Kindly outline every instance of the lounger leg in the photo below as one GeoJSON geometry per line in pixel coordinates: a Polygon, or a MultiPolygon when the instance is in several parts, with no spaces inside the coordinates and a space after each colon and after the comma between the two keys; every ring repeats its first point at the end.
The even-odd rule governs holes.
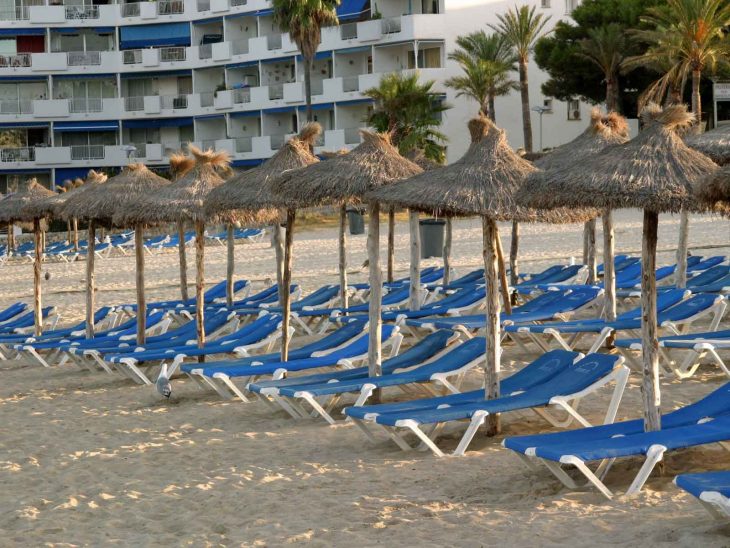
{"type": "MultiPolygon", "coordinates": [[[[381,425],[384,430],[392,441],[403,451],[410,451],[414,448],[393,428],[381,425]]],[[[433,443],[416,425],[415,429],[408,427],[406,427],[412,430],[414,434],[422,440],[426,439],[430,443],[426,444],[430,447],[435,447],[438,452],[434,452],[439,456],[443,456],[439,449],[433,443]]]]}
{"type": "Polygon", "coordinates": [[[148,378],[137,366],[132,359],[123,359],[120,363],[120,367],[122,364],[126,366],[127,370],[133,373],[134,375],[133,379],[137,382],[141,384],[151,385],[152,383],[148,378]]]}
{"type": "Polygon", "coordinates": [[[626,493],[627,496],[631,496],[637,493],[641,490],[657,463],[661,461],[666,450],[666,447],[659,445],[652,445],[646,453],[646,460],[639,471],[639,472],[626,493]]]}
{"type": "Polygon", "coordinates": [[[489,413],[482,411],[476,411],[471,418],[470,424],[453,453],[456,456],[463,456],[480,426],[484,423],[485,419],[489,413]]]}
{"type": "Polygon", "coordinates": [[[308,418],[308,413],[295,402],[292,402],[282,397],[277,394],[270,394],[269,397],[293,418],[296,420],[300,420],[304,418],[308,418]]]}
{"type": "Polygon", "coordinates": [[[544,460],[542,461],[545,465],[550,471],[563,485],[569,489],[577,489],[581,487],[563,470],[560,464],[552,461],[544,460]]]}
{"type": "Polygon", "coordinates": [[[47,368],[51,367],[50,366],[45,359],[42,358],[34,348],[26,348],[26,350],[28,354],[35,358],[41,365],[47,368]]]}
{"type": "Polygon", "coordinates": [[[538,470],[538,467],[534,461],[530,458],[524,454],[520,452],[516,452],[515,454],[519,457],[522,462],[528,469],[533,470],[538,470]]]}
{"type": "Polygon", "coordinates": [[[715,349],[710,347],[707,351],[716,363],[721,369],[725,374],[726,376],[730,377],[730,371],[715,349]]]}
{"type": "Polygon", "coordinates": [[[359,407],[363,406],[370,397],[375,389],[375,385],[371,384],[366,384],[362,386],[361,391],[355,403],[354,402],[354,407],[359,407]]]}
{"type": "MultiPolygon", "coordinates": [[[[593,485],[605,496],[609,499],[613,499],[613,494],[606,486],[581,459],[573,456],[566,456],[561,458],[560,463],[571,464],[577,468],[586,478],[593,485]]],[[[561,472],[567,476],[557,463],[546,461],[545,462],[554,474],[556,473],[554,469],[549,466],[552,465],[561,470],[561,472]]]]}
{"type": "Polygon", "coordinates": [[[233,399],[234,395],[226,386],[220,386],[222,385],[216,381],[218,380],[205,376],[201,376],[202,380],[217,393],[224,399],[228,400],[233,399]]]}
{"type": "Polygon", "coordinates": [[[243,393],[230,379],[227,375],[224,375],[215,375],[214,378],[219,380],[223,382],[230,390],[244,402],[248,403],[250,401],[248,397],[246,397],[243,393]]]}
{"type": "Polygon", "coordinates": [[[352,421],[365,435],[371,443],[379,443],[379,441],[373,434],[367,426],[361,420],[357,419],[353,419],[352,421]]]}
{"type": "Polygon", "coordinates": [[[337,424],[334,419],[311,394],[307,393],[303,393],[299,395],[308,402],[311,407],[326,421],[331,425],[337,424]]]}
{"type": "Polygon", "coordinates": [[[204,389],[206,388],[206,384],[200,379],[198,375],[195,375],[188,373],[185,374],[196,383],[199,388],[204,389]]]}
{"type": "Polygon", "coordinates": [[[613,328],[603,328],[588,351],[588,354],[596,353],[603,345],[606,340],[613,332],[613,328]]]}

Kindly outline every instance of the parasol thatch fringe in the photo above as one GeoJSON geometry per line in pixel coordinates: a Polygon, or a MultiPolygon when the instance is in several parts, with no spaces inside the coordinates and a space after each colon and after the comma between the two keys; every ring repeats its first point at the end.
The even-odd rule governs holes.
{"type": "Polygon", "coordinates": [[[699,134],[693,133],[688,134],[685,138],[685,143],[690,147],[706,155],[718,164],[722,165],[730,163],[730,125],[722,125],[710,131],[699,134]]]}
{"type": "Polygon", "coordinates": [[[44,187],[37,182],[36,178],[32,178],[22,183],[17,192],[8,195],[0,201],[0,222],[4,223],[23,222],[32,222],[35,218],[45,217],[45,214],[35,211],[34,204],[39,201],[55,195],[52,191],[44,187]]]}
{"type": "Polygon", "coordinates": [[[176,180],[183,176],[195,166],[195,159],[188,156],[181,152],[176,152],[169,155],[170,173],[173,180],[176,180]]]}
{"type": "Polygon", "coordinates": [[[423,171],[428,171],[440,168],[444,166],[426,156],[423,150],[415,148],[407,152],[404,156],[411,161],[423,169],[423,171]]]}
{"type": "Polygon", "coordinates": [[[714,209],[727,215],[730,215],[730,166],[725,166],[707,178],[695,185],[694,194],[699,201],[714,209]]]}

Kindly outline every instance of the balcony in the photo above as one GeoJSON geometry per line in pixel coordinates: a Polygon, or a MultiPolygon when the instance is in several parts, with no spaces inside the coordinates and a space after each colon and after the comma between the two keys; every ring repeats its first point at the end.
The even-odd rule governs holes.
{"type": "Polygon", "coordinates": [[[16,100],[0,100],[0,115],[8,115],[29,114],[33,114],[33,104],[31,100],[20,99],[16,100]]]}
{"type": "Polygon", "coordinates": [[[346,128],[343,130],[344,134],[344,143],[347,145],[353,145],[360,144],[361,140],[360,132],[360,128],[356,127],[354,128],[346,128]]]}
{"type": "Polygon", "coordinates": [[[81,51],[79,52],[67,52],[67,66],[96,66],[101,65],[101,52],[97,51],[81,51]]]}
{"type": "Polygon", "coordinates": [[[282,35],[278,33],[276,34],[269,35],[266,37],[267,45],[267,50],[270,51],[282,49],[282,35]]]}
{"type": "Polygon", "coordinates": [[[249,39],[243,39],[230,42],[231,46],[231,55],[244,55],[249,53],[249,39]]]}
{"type": "Polygon", "coordinates": [[[401,32],[402,28],[401,21],[401,17],[391,17],[393,18],[381,19],[381,31],[383,35],[393,34],[401,32]]]}
{"type": "Polygon", "coordinates": [[[71,150],[71,160],[101,160],[105,158],[105,145],[80,145],[78,146],[73,146],[69,147],[71,150]]]}
{"type": "Polygon", "coordinates": [[[270,135],[271,150],[279,150],[285,143],[287,139],[287,135],[270,135]]]}
{"type": "Polygon", "coordinates": [[[199,52],[198,57],[202,60],[211,59],[213,55],[212,48],[213,44],[206,44],[199,46],[198,51],[199,52]]]}
{"type": "Polygon", "coordinates": [[[121,17],[140,17],[143,19],[153,19],[161,15],[174,15],[184,13],[184,0],[160,0],[158,1],[125,3],[120,5],[121,17]]]}
{"type": "Polygon", "coordinates": [[[183,95],[165,95],[160,97],[161,103],[161,108],[164,110],[178,110],[187,109],[189,103],[188,99],[188,95],[181,94],[183,95]]]}
{"type": "Polygon", "coordinates": [[[125,3],[120,5],[121,15],[123,17],[140,17],[140,3],[134,2],[136,3],[125,3]]]}
{"type": "Polygon", "coordinates": [[[29,19],[29,11],[28,6],[21,6],[19,7],[11,7],[0,9],[0,20],[7,21],[24,21],[29,19]]]}
{"type": "Polygon", "coordinates": [[[69,104],[69,113],[96,113],[104,111],[102,98],[73,98],[68,100],[69,104]]]}
{"type": "Polygon", "coordinates": [[[251,102],[251,92],[249,88],[242,89],[233,89],[233,104],[245,104],[251,102]]]}
{"type": "Polygon", "coordinates": [[[251,153],[253,150],[253,137],[239,137],[234,139],[234,147],[236,153],[251,153]]]}
{"type": "Polygon", "coordinates": [[[129,112],[144,111],[144,96],[133,96],[131,97],[124,97],[124,110],[129,112]]]}
{"type": "Polygon", "coordinates": [[[358,38],[358,28],[357,23],[346,23],[339,26],[340,38],[342,40],[353,40],[358,38]]]}
{"type": "Polygon", "coordinates": [[[186,60],[186,47],[166,47],[158,49],[160,62],[177,62],[186,60]]]}
{"type": "Polygon", "coordinates": [[[184,13],[184,0],[159,0],[157,3],[157,11],[158,15],[169,15],[180,14],[184,13]]]}
{"type": "Polygon", "coordinates": [[[200,94],[200,106],[205,108],[206,107],[213,107],[215,100],[215,92],[204,92],[200,94]]]}
{"type": "Polygon", "coordinates": [[[348,77],[342,77],[342,92],[356,92],[360,91],[360,83],[359,76],[352,76],[348,77]]]}
{"type": "Polygon", "coordinates": [[[35,161],[35,147],[21,147],[19,148],[0,148],[0,163],[9,163],[28,162],[35,161]]]}
{"type": "Polygon", "coordinates": [[[269,100],[282,100],[284,97],[284,84],[270,84],[268,87],[268,96],[269,100]]]}
{"type": "Polygon", "coordinates": [[[65,5],[65,20],[80,20],[99,19],[99,5],[83,5],[65,5]]]}
{"type": "Polygon", "coordinates": [[[136,49],[134,50],[123,50],[122,53],[123,64],[142,64],[142,49],[136,49]]]}
{"type": "Polygon", "coordinates": [[[8,55],[0,55],[0,68],[6,68],[10,67],[14,68],[21,67],[32,67],[32,55],[29,53],[18,53],[20,54],[8,55]]]}

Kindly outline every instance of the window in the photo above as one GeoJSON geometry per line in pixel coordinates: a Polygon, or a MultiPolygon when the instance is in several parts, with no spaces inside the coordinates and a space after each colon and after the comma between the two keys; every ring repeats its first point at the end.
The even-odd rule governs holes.
{"type": "Polygon", "coordinates": [[[418,50],[418,64],[415,63],[415,55],[414,51],[408,51],[408,69],[423,68],[423,69],[430,68],[441,68],[441,49],[437,47],[433,48],[424,48],[418,50]]]}
{"type": "Polygon", "coordinates": [[[552,113],[553,111],[553,99],[544,99],[543,102],[543,108],[547,110],[544,110],[545,113],[552,113]]]}
{"type": "Polygon", "coordinates": [[[567,104],[568,107],[567,118],[569,121],[573,121],[580,120],[581,116],[580,101],[576,100],[570,100],[567,104]]]}
{"type": "Polygon", "coordinates": [[[549,0],[541,0],[541,8],[545,9],[549,9],[551,6],[551,1],[549,0]]]}

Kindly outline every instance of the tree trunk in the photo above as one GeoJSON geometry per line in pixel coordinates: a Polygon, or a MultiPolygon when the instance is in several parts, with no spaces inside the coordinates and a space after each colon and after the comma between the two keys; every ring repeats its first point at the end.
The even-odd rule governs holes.
{"type": "Polygon", "coordinates": [[[304,76],[305,97],[306,103],[306,116],[307,122],[311,122],[315,119],[313,118],[312,103],[311,80],[311,74],[313,63],[313,59],[307,56],[304,60],[305,67],[304,76]]]}
{"type": "Polygon", "coordinates": [[[387,261],[387,282],[391,284],[394,280],[394,246],[395,224],[395,210],[392,206],[388,211],[388,238],[387,261]]]}
{"type": "Polygon", "coordinates": [[[347,237],[346,233],[347,227],[347,207],[343,204],[340,209],[339,238],[339,260],[340,282],[340,304],[342,308],[347,309],[348,307],[348,293],[347,270],[347,257],[346,253],[347,241],[347,237]]]}
{"type": "MultiPolygon", "coordinates": [[[[368,365],[368,372],[370,377],[382,375],[382,356],[381,341],[382,323],[381,319],[382,275],[380,264],[379,242],[380,236],[380,211],[379,204],[372,200],[369,204],[369,226],[367,240],[367,244],[369,267],[369,275],[370,295],[368,309],[369,318],[368,365]]],[[[377,404],[380,400],[380,390],[376,390],[369,401],[377,404]]]]}
{"type": "Polygon", "coordinates": [[[677,288],[682,288],[686,287],[687,277],[687,265],[689,226],[689,217],[688,212],[682,208],[680,216],[679,238],[676,256],[676,265],[675,279],[677,288]]]}
{"type": "Polygon", "coordinates": [[[180,283],[181,299],[186,302],[188,301],[187,265],[185,239],[185,231],[183,222],[178,222],[178,227],[177,225],[179,242],[178,246],[179,256],[180,283]]]}
{"type": "Polygon", "coordinates": [[[450,282],[451,266],[450,261],[451,257],[452,237],[452,218],[447,216],[445,224],[445,229],[443,251],[443,261],[444,273],[442,281],[444,287],[448,286],[450,282]]]}
{"type": "Polygon", "coordinates": [[[700,90],[701,72],[700,70],[692,70],[692,111],[696,118],[696,122],[701,129],[702,127],[702,111],[700,90]]]}
{"type": "Polygon", "coordinates": [[[88,222],[88,236],[86,275],[86,338],[94,338],[95,295],[95,221],[92,220],[88,222]]]}
{"type": "Polygon", "coordinates": [[[595,218],[588,221],[584,224],[584,240],[583,263],[588,269],[587,283],[590,285],[596,284],[598,280],[597,274],[596,245],[596,220],[595,218]]]}
{"type": "Polygon", "coordinates": [[[143,346],[145,342],[146,318],[146,308],[144,282],[144,252],[143,225],[140,224],[135,227],[135,236],[136,278],[137,312],[137,334],[136,338],[138,346],[143,346]]]}
{"type": "Polygon", "coordinates": [[[35,247],[34,268],[34,334],[39,337],[42,333],[42,325],[43,321],[42,314],[41,278],[43,248],[40,222],[39,218],[33,218],[34,240],[35,247]]]}
{"type": "Polygon", "coordinates": [[[500,289],[505,308],[505,311],[508,315],[512,313],[510,293],[509,292],[509,284],[507,279],[506,268],[500,234],[499,233],[498,228],[495,223],[496,239],[496,248],[500,289]]]}
{"type": "MultiPolygon", "coordinates": [[[[483,238],[483,254],[486,288],[486,334],[485,395],[486,399],[494,399],[499,397],[500,393],[499,375],[500,367],[500,335],[499,318],[500,310],[497,274],[497,241],[498,237],[497,226],[494,220],[482,216],[483,238]]],[[[500,432],[500,426],[499,415],[490,414],[486,420],[487,436],[494,436],[500,432]]]]}
{"type": "Polygon", "coordinates": [[[421,288],[420,277],[420,264],[421,248],[419,224],[418,212],[409,209],[410,250],[410,275],[409,310],[418,310],[420,307],[420,292],[421,288]]]}
{"type": "Polygon", "coordinates": [[[74,251],[77,252],[79,251],[78,224],[78,220],[77,218],[73,218],[72,222],[73,228],[73,239],[74,251]]]}
{"type": "Polygon", "coordinates": [[[531,119],[529,92],[527,64],[527,60],[520,60],[519,65],[520,94],[521,98],[523,126],[524,146],[526,152],[533,152],[533,145],[531,119]]]}
{"type": "Polygon", "coordinates": [[[8,237],[8,251],[14,251],[15,249],[15,240],[14,235],[13,224],[12,223],[8,223],[7,231],[8,237]]]}
{"type": "Polygon", "coordinates": [[[644,409],[644,427],[646,431],[656,431],[661,429],[659,374],[659,359],[657,329],[656,291],[656,256],[658,221],[658,213],[644,210],[643,224],[642,259],[642,296],[641,300],[642,316],[641,326],[642,344],[642,390],[644,409]]]}
{"type": "Polygon", "coordinates": [[[617,82],[615,76],[612,74],[607,74],[606,77],[606,107],[608,112],[618,112],[618,103],[617,82]]]}
{"type": "Polygon", "coordinates": [[[283,231],[280,223],[273,226],[273,236],[275,251],[277,286],[278,286],[279,306],[284,307],[283,273],[284,267],[284,244],[283,231]]]}
{"type": "Polygon", "coordinates": [[[604,280],[605,302],[605,318],[609,321],[615,321],[617,312],[616,297],[616,283],[614,259],[615,252],[614,229],[611,210],[605,209],[602,214],[604,244],[604,280]]]}
{"type": "Polygon", "coordinates": [[[495,98],[493,94],[490,94],[488,101],[488,112],[487,114],[490,119],[495,123],[496,123],[496,115],[495,102],[495,98]]]}
{"type": "Polygon", "coordinates": [[[291,303],[291,294],[290,290],[292,270],[292,256],[293,236],[295,221],[295,210],[287,209],[287,215],[284,260],[284,266],[282,280],[283,285],[282,328],[281,359],[288,362],[289,340],[289,331],[291,303]]]}
{"type": "Polygon", "coordinates": [[[513,220],[512,225],[511,239],[510,256],[510,282],[513,287],[519,282],[519,266],[518,262],[519,242],[519,223],[513,220]]]}
{"type": "Polygon", "coordinates": [[[235,257],[235,249],[234,228],[232,224],[227,224],[227,255],[226,290],[226,303],[229,308],[233,306],[234,292],[234,279],[235,257]]]}
{"type": "MultiPolygon", "coordinates": [[[[205,238],[204,232],[205,228],[203,221],[196,221],[195,226],[196,271],[196,330],[198,347],[202,349],[205,344],[204,310],[205,306],[204,295],[204,260],[205,238]]],[[[198,361],[203,362],[205,356],[199,356],[198,361]]]]}
{"type": "Polygon", "coordinates": [[[69,220],[67,220],[67,242],[70,244],[72,240],[72,232],[71,221],[69,220]]]}

